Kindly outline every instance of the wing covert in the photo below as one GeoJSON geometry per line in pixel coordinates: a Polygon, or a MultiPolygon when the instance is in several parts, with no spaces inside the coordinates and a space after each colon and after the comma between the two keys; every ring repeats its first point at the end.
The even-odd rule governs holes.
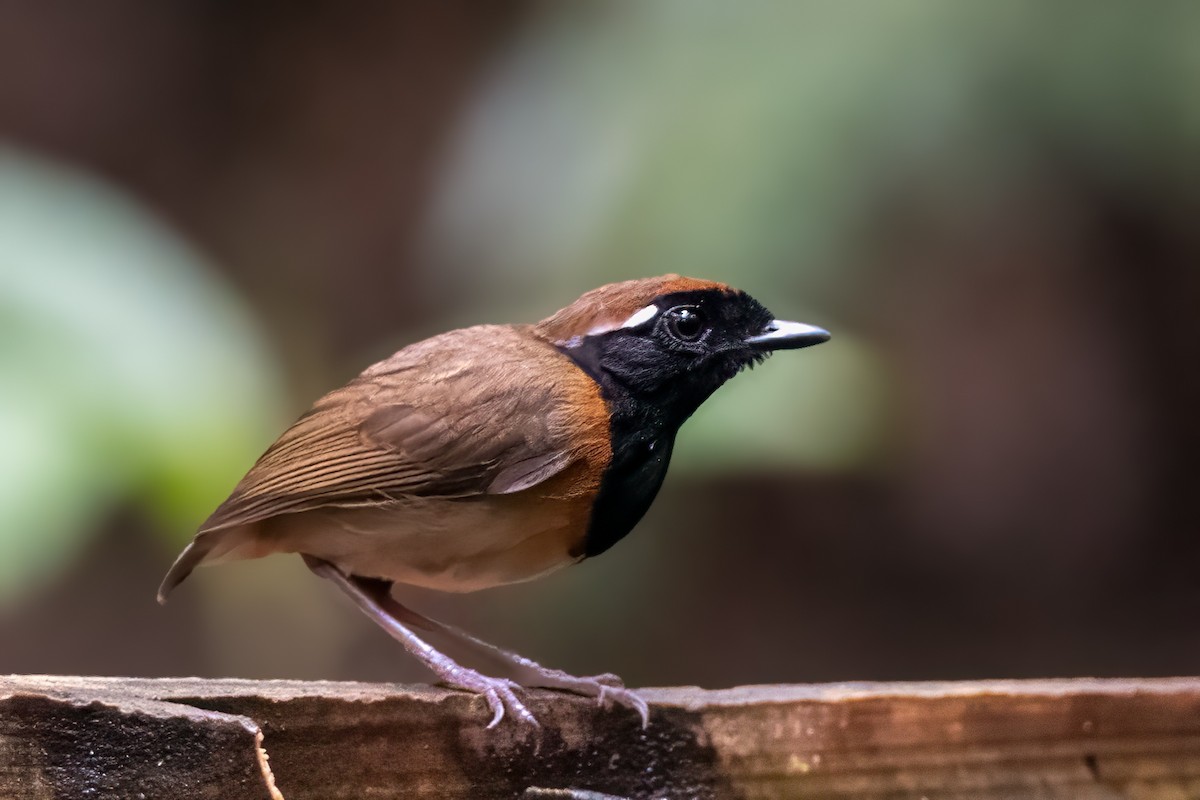
{"type": "Polygon", "coordinates": [[[200,528],[205,531],[236,527],[278,515],[331,506],[360,506],[392,502],[405,497],[461,497],[479,494],[507,494],[535,487],[582,459],[607,459],[607,413],[594,382],[552,346],[508,326],[481,326],[445,334],[414,344],[366,370],[351,383],[324,396],[265,452],[228,498],[200,528]],[[481,341],[488,350],[481,358],[481,341]]]}

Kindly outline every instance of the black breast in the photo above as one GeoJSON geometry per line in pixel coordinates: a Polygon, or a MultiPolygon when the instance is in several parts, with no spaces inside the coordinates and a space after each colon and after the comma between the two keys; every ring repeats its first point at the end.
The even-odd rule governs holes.
{"type": "Polygon", "coordinates": [[[593,506],[589,525],[584,542],[584,556],[589,557],[601,554],[630,532],[643,516],[655,498],[666,474],[674,441],[674,431],[648,430],[628,425],[628,420],[622,421],[614,414],[611,426],[613,438],[613,458],[601,481],[599,491],[593,506]]]}
{"type": "Polygon", "coordinates": [[[677,405],[644,390],[635,380],[619,379],[610,367],[611,360],[606,359],[606,348],[611,346],[610,336],[596,336],[560,349],[595,380],[609,409],[612,458],[602,477],[582,547],[575,555],[590,557],[601,554],[630,532],[643,516],[655,498],[666,474],[676,434],[686,415],[678,410],[677,405]]]}

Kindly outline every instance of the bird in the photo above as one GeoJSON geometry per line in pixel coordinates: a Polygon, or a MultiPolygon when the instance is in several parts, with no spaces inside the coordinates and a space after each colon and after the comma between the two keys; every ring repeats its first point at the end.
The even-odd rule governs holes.
{"type": "Polygon", "coordinates": [[[460,594],[528,580],[602,554],[630,532],[645,514],[663,483],[679,427],[727,380],[778,350],[803,348],[831,338],[822,327],[779,320],[747,293],[719,282],[671,275],[601,285],[537,324],[483,325],[454,330],[408,345],[320,399],[272,444],[204,523],[167,572],[158,593],[159,603],[198,566],[285,553],[299,554],[310,570],[343,590],[359,608],[449,686],[484,696],[493,728],[508,714],[522,723],[539,724],[522,699],[524,688],[558,689],[631,709],[648,725],[648,705],[614,674],[579,677],[538,664],[411,610],[391,595],[396,583],[460,594]],[[498,677],[461,664],[466,658],[485,662],[506,675],[498,677]]]}

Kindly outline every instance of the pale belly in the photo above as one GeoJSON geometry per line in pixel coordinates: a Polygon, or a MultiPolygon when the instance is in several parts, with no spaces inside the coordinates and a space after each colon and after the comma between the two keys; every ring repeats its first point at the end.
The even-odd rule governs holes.
{"type": "Polygon", "coordinates": [[[515,496],[487,496],[460,500],[411,500],[377,507],[321,509],[267,519],[258,532],[274,552],[302,552],[330,562],[346,573],[450,592],[466,592],[528,580],[581,560],[580,541],[587,526],[588,504],[578,499],[543,499],[533,505],[515,496]]]}

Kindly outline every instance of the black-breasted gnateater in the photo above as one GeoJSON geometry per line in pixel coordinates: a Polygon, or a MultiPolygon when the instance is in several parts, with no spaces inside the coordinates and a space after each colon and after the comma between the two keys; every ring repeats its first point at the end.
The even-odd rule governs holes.
{"type": "Polygon", "coordinates": [[[521,686],[559,689],[628,706],[648,720],[647,704],[613,675],[577,677],[539,665],[408,610],[390,595],[394,582],[453,592],[466,592],[531,579],[604,552],[634,528],[660,489],[680,425],[723,383],[776,350],[800,348],[826,341],[830,334],[817,327],[778,320],[751,296],[720,283],[671,275],[602,286],[536,325],[485,325],[451,331],[408,346],[322,398],[274,443],[202,526],[168,572],[159,591],[159,602],[198,565],[297,552],[313,572],[336,583],[359,607],[447,684],[484,695],[496,725],[507,711],[520,721],[537,723],[516,692],[521,686]],[[461,665],[426,642],[427,633],[443,639],[457,651],[503,665],[512,677],[492,677],[461,665]]]}

